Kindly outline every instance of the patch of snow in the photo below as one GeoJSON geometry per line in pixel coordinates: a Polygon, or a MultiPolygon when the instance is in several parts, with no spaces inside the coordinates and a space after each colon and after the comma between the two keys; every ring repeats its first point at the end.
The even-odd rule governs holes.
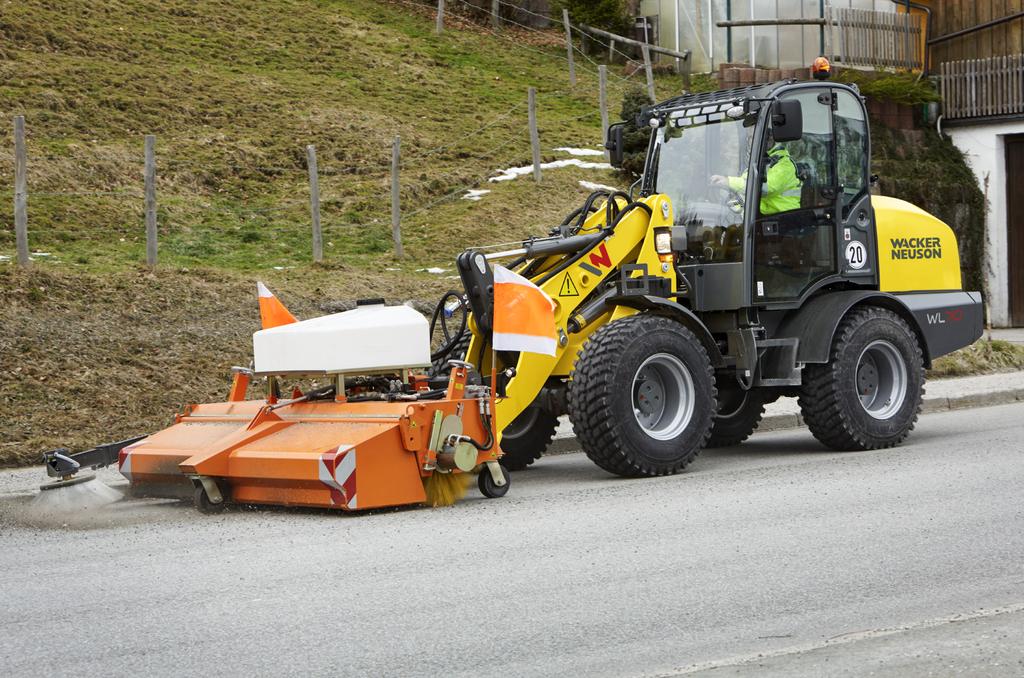
{"type": "Polygon", "coordinates": [[[603,190],[614,191],[621,190],[614,187],[609,186],[597,183],[587,181],[583,180],[579,180],[579,185],[584,188],[591,191],[603,190]]]}
{"type": "Polygon", "coordinates": [[[31,256],[47,257],[52,256],[51,253],[45,252],[33,252],[32,251],[31,256]]]}
{"type": "Polygon", "coordinates": [[[293,269],[296,267],[294,266],[274,266],[273,269],[278,271],[285,270],[293,269]]]}
{"type": "Polygon", "coordinates": [[[433,274],[440,274],[445,273],[450,271],[450,269],[446,269],[437,267],[428,267],[430,268],[417,269],[417,272],[425,272],[433,274]]]}
{"type": "Polygon", "coordinates": [[[13,257],[6,255],[0,255],[0,261],[6,261],[11,259],[13,257]]]}
{"type": "Polygon", "coordinates": [[[401,268],[389,267],[384,269],[386,270],[385,271],[399,271],[403,270],[401,268]]]}
{"type": "Polygon", "coordinates": [[[574,156],[604,156],[605,151],[586,148],[560,147],[553,149],[555,151],[564,152],[574,156]]]}
{"type": "MultiPolygon", "coordinates": [[[[541,169],[553,169],[573,166],[585,169],[612,169],[610,164],[602,162],[595,162],[583,161],[574,158],[570,159],[558,160],[541,164],[541,169]]],[[[533,168],[532,164],[521,167],[516,167],[499,170],[500,174],[488,179],[489,182],[496,182],[513,180],[520,176],[526,175],[532,173],[533,168]]]]}
{"type": "Polygon", "coordinates": [[[491,192],[490,190],[482,189],[470,189],[462,197],[463,200],[479,201],[483,196],[491,192]]]}

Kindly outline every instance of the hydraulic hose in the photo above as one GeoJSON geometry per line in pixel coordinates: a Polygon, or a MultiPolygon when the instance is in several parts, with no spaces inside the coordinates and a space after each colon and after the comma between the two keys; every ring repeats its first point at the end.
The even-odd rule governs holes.
{"type": "Polygon", "coordinates": [[[487,442],[482,445],[469,436],[463,436],[463,439],[468,442],[480,451],[488,451],[493,447],[494,441],[490,419],[488,415],[481,413],[481,421],[487,433],[487,442]]]}
{"type": "MultiPolygon", "coordinates": [[[[650,217],[653,213],[650,207],[641,202],[632,202],[621,209],[611,224],[600,230],[606,237],[611,234],[624,217],[635,209],[644,209],[650,217]]],[[[538,285],[545,283],[557,275],[561,273],[591,251],[592,248],[581,250],[571,257],[567,259],[551,270],[544,274],[538,283],[538,285]]]]}
{"type": "Polygon", "coordinates": [[[441,330],[445,340],[438,349],[431,353],[431,361],[435,362],[448,356],[462,338],[467,328],[468,314],[462,294],[454,290],[449,290],[441,297],[432,314],[430,322],[430,336],[434,336],[437,323],[441,319],[441,330]],[[458,331],[450,336],[447,325],[441,318],[446,310],[446,305],[449,299],[454,299],[458,301],[459,307],[462,311],[461,321],[458,331]]]}

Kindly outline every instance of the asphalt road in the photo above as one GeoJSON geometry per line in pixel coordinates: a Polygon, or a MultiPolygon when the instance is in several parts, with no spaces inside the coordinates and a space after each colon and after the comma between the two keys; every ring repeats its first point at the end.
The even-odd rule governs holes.
{"type": "MultiPolygon", "coordinates": [[[[352,516],[295,510],[241,510],[210,517],[177,503],[122,503],[88,521],[29,528],[24,497],[5,495],[0,503],[0,675],[337,675],[816,675],[1022,675],[1024,667],[1024,404],[924,415],[908,445],[896,450],[862,453],[825,452],[805,430],[760,434],[741,447],[705,453],[683,476],[626,481],[605,475],[580,454],[544,458],[534,469],[516,475],[508,497],[487,501],[475,493],[451,509],[417,509],[352,516]]],[[[38,479],[20,472],[3,478],[7,493],[38,479]]]]}

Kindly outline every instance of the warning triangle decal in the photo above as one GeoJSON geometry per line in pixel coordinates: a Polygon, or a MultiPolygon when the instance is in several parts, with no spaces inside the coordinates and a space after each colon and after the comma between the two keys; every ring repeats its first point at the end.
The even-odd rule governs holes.
{"type": "Polygon", "coordinates": [[[561,286],[559,293],[559,297],[574,297],[579,296],[578,290],[571,278],[569,273],[566,273],[565,277],[561,286]]]}

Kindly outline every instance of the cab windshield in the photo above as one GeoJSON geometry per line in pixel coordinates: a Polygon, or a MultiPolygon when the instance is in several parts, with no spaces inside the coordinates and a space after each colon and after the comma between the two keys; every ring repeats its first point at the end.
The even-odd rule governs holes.
{"type": "Polygon", "coordinates": [[[719,104],[672,113],[664,126],[657,130],[656,145],[651,168],[655,176],[654,191],[670,196],[675,211],[676,224],[687,226],[688,253],[705,261],[742,261],[743,192],[750,155],[750,142],[754,127],[744,125],[743,118],[736,120],[727,117],[719,104]]]}

